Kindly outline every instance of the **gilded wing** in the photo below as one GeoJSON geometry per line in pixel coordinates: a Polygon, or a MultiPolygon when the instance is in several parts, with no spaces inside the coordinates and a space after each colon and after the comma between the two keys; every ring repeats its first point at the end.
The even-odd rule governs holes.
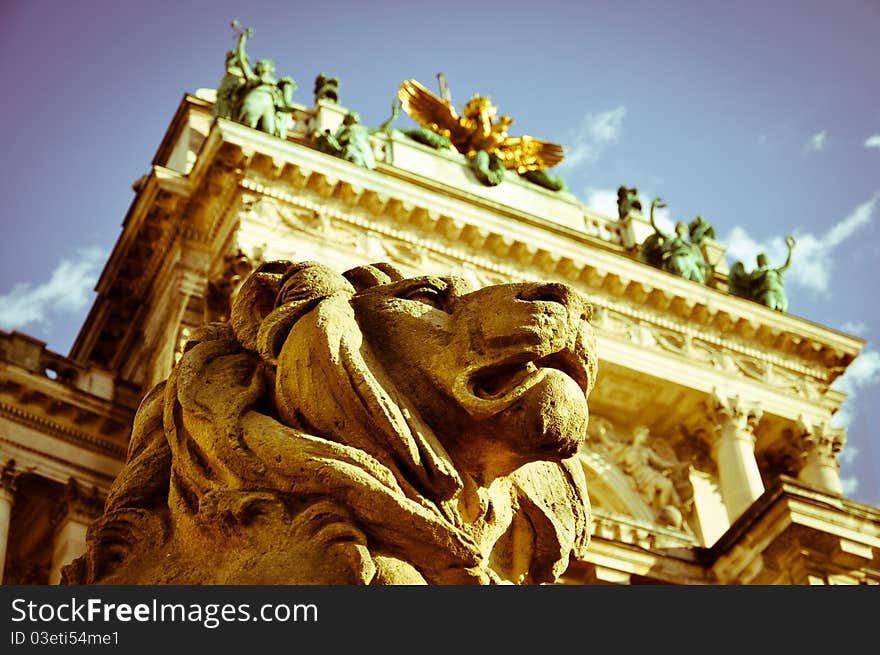
{"type": "Polygon", "coordinates": [[[402,109],[423,127],[448,138],[456,148],[467,142],[468,133],[454,108],[433,94],[416,80],[412,79],[402,83],[398,91],[398,97],[401,103],[402,109]]]}
{"type": "Polygon", "coordinates": [[[549,168],[561,162],[564,157],[563,146],[527,136],[507,137],[496,153],[502,160],[507,168],[521,174],[533,170],[541,170],[549,168]]]}

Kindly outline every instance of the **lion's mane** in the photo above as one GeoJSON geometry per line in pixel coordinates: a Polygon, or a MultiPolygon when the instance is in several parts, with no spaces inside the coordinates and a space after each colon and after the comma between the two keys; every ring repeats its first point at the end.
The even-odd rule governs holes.
{"type": "Polygon", "coordinates": [[[383,369],[360,330],[351,299],[363,289],[400,280],[403,276],[387,263],[360,267],[340,275],[317,263],[268,262],[244,283],[235,301],[230,323],[207,323],[194,333],[169,377],[146,394],[135,416],[126,464],[110,489],[103,516],[89,528],[87,552],[63,571],[66,584],[248,584],[544,582],[554,580],[564,571],[571,555],[582,556],[590,540],[590,511],[583,471],[573,460],[531,462],[509,475],[513,492],[510,519],[495,542],[529,541],[527,561],[514,567],[502,547],[477,543],[456,501],[466,481],[441,441],[383,369]],[[521,568],[511,581],[497,571],[521,568]],[[277,366],[282,348],[292,354],[277,366]],[[295,394],[278,392],[280,387],[297,390],[295,394]]]}

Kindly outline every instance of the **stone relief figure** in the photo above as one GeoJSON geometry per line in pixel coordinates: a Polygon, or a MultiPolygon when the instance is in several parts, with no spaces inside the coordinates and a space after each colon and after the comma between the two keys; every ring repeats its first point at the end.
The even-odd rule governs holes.
{"type": "Polygon", "coordinates": [[[642,205],[639,197],[637,187],[629,188],[622,185],[618,188],[617,195],[617,202],[619,219],[624,219],[633,215],[642,215],[642,205]]]}
{"type": "Polygon", "coordinates": [[[698,244],[689,239],[689,228],[685,223],[680,221],[676,223],[674,235],[664,233],[656,225],[654,214],[655,208],[666,206],[662,199],[658,198],[652,201],[650,213],[650,222],[655,232],[647,238],[640,248],[642,261],[675,275],[700,283],[705,284],[711,273],[711,267],[706,261],[698,244]]]}
{"type": "Polygon", "coordinates": [[[619,466],[622,472],[630,478],[636,490],[652,509],[658,522],[669,527],[688,530],[683,518],[690,510],[691,495],[686,491],[689,486],[687,475],[688,464],[680,461],[670,447],[664,442],[649,443],[650,429],[646,426],[637,426],[628,441],[616,436],[610,422],[604,419],[593,417],[590,422],[589,439],[591,447],[604,455],[619,466]]]}
{"type": "Polygon", "coordinates": [[[340,274],[318,263],[275,261],[259,265],[237,294],[229,323],[208,323],[195,331],[169,377],[146,395],[135,417],[127,462],[112,486],[101,517],[89,528],[87,552],[63,571],[66,584],[491,584],[552,582],[588,548],[591,522],[586,482],[576,455],[587,434],[587,398],[598,373],[590,306],[576,290],[559,283],[512,283],[474,289],[462,278],[425,275],[408,278],[385,262],[358,267],[340,274]]]}
{"type": "Polygon", "coordinates": [[[214,115],[235,120],[249,126],[282,138],[286,136],[289,114],[293,108],[292,96],[298,87],[292,77],[275,78],[275,65],[272,59],[259,59],[253,69],[245,49],[246,43],[253,34],[253,29],[240,30],[238,21],[233,21],[232,26],[237,35],[237,47],[226,55],[226,72],[217,90],[214,115]]]}
{"type": "Polygon", "coordinates": [[[637,487],[646,497],[651,499],[651,505],[658,509],[671,504],[677,504],[677,494],[673,483],[667,473],[679,463],[661,457],[648,443],[650,431],[647,426],[638,426],[633,431],[630,443],[623,446],[618,453],[619,460],[623,468],[635,481],[637,487]]]}
{"type": "Polygon", "coordinates": [[[747,273],[742,262],[738,261],[731,267],[729,278],[729,290],[732,294],[747,298],[777,311],[788,312],[788,300],[784,285],[783,274],[789,267],[791,263],[793,250],[796,243],[795,238],[790,235],[786,238],[786,244],[788,248],[788,255],[783,265],[775,268],[770,266],[767,253],[762,253],[757,256],[757,268],[747,273]]]}

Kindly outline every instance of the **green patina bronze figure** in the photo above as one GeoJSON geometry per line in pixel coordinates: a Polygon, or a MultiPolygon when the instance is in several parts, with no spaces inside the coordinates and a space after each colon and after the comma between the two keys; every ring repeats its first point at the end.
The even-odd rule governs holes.
{"type": "Polygon", "coordinates": [[[361,124],[359,114],[353,111],[348,112],[343,119],[342,123],[335,133],[326,132],[315,135],[315,147],[321,151],[341,158],[368,169],[374,169],[376,165],[376,158],[370,138],[373,133],[390,133],[392,124],[396,119],[400,110],[400,103],[392,103],[392,115],[383,124],[376,128],[370,128],[361,124]]]}
{"type": "Polygon", "coordinates": [[[216,98],[212,112],[214,117],[236,120],[240,103],[240,94],[245,84],[244,74],[240,63],[239,56],[236,50],[231,50],[226,53],[225,74],[216,90],[216,98]]]}
{"type": "Polygon", "coordinates": [[[714,227],[704,220],[703,216],[697,216],[695,220],[688,224],[689,236],[691,243],[700,244],[706,238],[715,240],[715,234],[714,227]]]}
{"type": "Polygon", "coordinates": [[[316,77],[314,85],[314,96],[315,104],[323,100],[335,103],[339,103],[339,79],[328,77],[326,74],[322,73],[316,77]]]}
{"type": "Polygon", "coordinates": [[[785,241],[788,248],[788,254],[785,262],[782,266],[774,268],[769,265],[769,258],[766,253],[762,253],[757,256],[757,268],[747,273],[742,261],[737,261],[731,268],[729,279],[729,290],[732,294],[749,299],[781,312],[788,312],[788,301],[784,286],[783,274],[789,267],[791,263],[793,250],[796,243],[794,236],[788,236],[785,241]]]}
{"type": "Polygon", "coordinates": [[[637,187],[629,188],[622,185],[618,188],[617,195],[617,202],[619,218],[622,220],[637,214],[642,215],[642,205],[639,197],[637,187]]]}
{"type": "Polygon", "coordinates": [[[237,47],[226,54],[226,72],[217,90],[217,97],[213,112],[215,117],[228,118],[273,135],[285,138],[290,113],[293,109],[292,96],[298,86],[292,77],[275,78],[275,65],[272,59],[259,59],[253,69],[245,49],[246,43],[253,34],[252,27],[241,31],[238,21],[232,21],[232,27],[238,38],[237,47]]]}
{"type": "Polygon", "coordinates": [[[505,175],[506,167],[503,160],[498,154],[484,150],[477,150],[474,154],[468,157],[471,169],[478,180],[485,186],[496,186],[502,182],[505,175]]]}
{"type": "Polygon", "coordinates": [[[544,170],[533,170],[520,174],[520,177],[539,186],[546,188],[552,191],[568,191],[567,184],[561,176],[551,174],[544,170]]]}
{"type": "Polygon", "coordinates": [[[683,278],[705,284],[712,272],[712,268],[706,261],[698,244],[689,239],[690,234],[688,225],[680,221],[676,223],[674,235],[664,233],[656,225],[654,214],[655,208],[661,208],[666,206],[662,199],[658,198],[652,201],[650,213],[650,222],[655,232],[644,241],[640,248],[640,256],[643,261],[655,267],[683,278]]]}

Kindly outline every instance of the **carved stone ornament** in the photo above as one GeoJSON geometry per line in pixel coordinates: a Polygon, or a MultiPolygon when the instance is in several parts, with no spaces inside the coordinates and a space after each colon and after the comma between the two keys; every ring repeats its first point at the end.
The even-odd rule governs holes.
{"type": "Polygon", "coordinates": [[[601,453],[618,467],[631,482],[635,490],[652,510],[658,523],[678,529],[685,527],[684,518],[692,512],[693,491],[688,479],[688,463],[680,461],[672,447],[663,440],[651,438],[649,427],[643,425],[635,427],[628,438],[620,438],[609,421],[595,416],[590,423],[588,434],[590,447],[601,453]]]}
{"type": "Polygon", "coordinates": [[[406,279],[388,263],[364,266],[339,274],[320,264],[279,261],[262,264],[240,288],[228,323],[209,323],[196,330],[171,375],[146,395],[135,418],[127,463],[110,490],[103,515],[89,530],[87,553],[64,570],[67,584],[526,584],[556,581],[573,557],[583,557],[590,541],[591,515],[584,473],[575,456],[587,436],[587,396],[597,377],[597,357],[589,305],[572,287],[553,283],[514,283],[472,289],[460,278],[425,276],[406,279]]]}

